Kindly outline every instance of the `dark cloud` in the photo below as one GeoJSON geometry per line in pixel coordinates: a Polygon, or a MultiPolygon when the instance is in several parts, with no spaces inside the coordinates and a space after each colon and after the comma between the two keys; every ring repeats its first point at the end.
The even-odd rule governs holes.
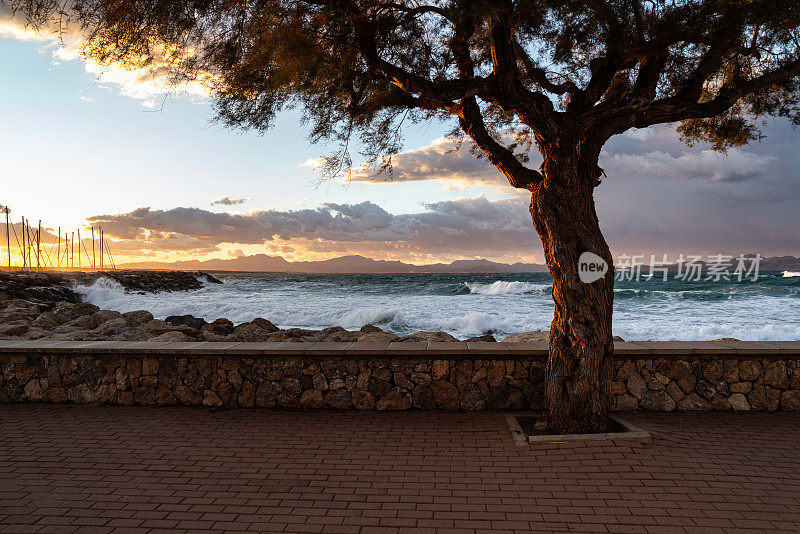
{"type": "Polygon", "coordinates": [[[395,215],[370,202],[355,204],[326,204],[319,208],[293,211],[259,211],[243,214],[215,213],[197,208],[177,208],[166,210],[138,209],[128,213],[96,216],[89,219],[92,224],[102,226],[107,235],[118,239],[128,247],[165,251],[208,251],[223,243],[264,244],[275,241],[301,243],[303,249],[317,251],[334,251],[370,250],[376,253],[389,250],[404,250],[420,254],[497,255],[512,253],[529,255],[537,242],[526,210],[527,200],[517,197],[501,200],[491,201],[483,197],[425,204],[426,212],[395,215]]]}
{"type": "Polygon", "coordinates": [[[223,205],[227,206],[236,205],[242,204],[248,201],[250,199],[243,198],[239,198],[221,197],[211,202],[211,205],[223,205]]]}

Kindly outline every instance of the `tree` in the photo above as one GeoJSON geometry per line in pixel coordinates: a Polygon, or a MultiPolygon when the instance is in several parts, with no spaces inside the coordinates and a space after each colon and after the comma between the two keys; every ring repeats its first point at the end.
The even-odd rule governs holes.
{"type": "Polygon", "coordinates": [[[603,145],[611,137],[629,129],[676,122],[687,141],[709,140],[719,151],[760,137],[755,120],[766,115],[784,116],[798,122],[798,77],[800,70],[800,3],[795,0],[184,0],[75,0],[66,11],[57,0],[11,2],[34,25],[50,24],[54,18],[79,25],[87,37],[84,53],[100,61],[137,66],[150,65],[169,72],[175,81],[199,79],[212,90],[220,119],[231,126],[267,129],[280,109],[301,105],[314,141],[337,140],[343,148],[328,160],[329,171],[346,171],[351,162],[347,149],[351,137],[360,133],[367,160],[388,168],[400,145],[399,124],[404,120],[454,119],[479,152],[502,172],[513,187],[531,191],[530,212],[552,274],[555,309],[546,374],[547,421],[552,429],[568,433],[603,429],[609,409],[613,351],[612,331],[613,268],[593,284],[579,281],[578,257],[591,251],[612,266],[611,254],[598,224],[592,193],[604,174],[597,162],[603,145]],[[544,158],[539,171],[528,166],[525,154],[534,143],[544,158]]]}

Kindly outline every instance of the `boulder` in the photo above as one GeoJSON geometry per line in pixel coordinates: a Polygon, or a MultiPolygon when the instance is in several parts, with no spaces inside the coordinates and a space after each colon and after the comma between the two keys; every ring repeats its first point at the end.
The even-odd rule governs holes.
{"type": "Polygon", "coordinates": [[[549,331],[529,331],[510,335],[503,340],[505,342],[549,342],[549,331]]]}
{"type": "Polygon", "coordinates": [[[252,320],[251,323],[256,325],[265,330],[269,332],[278,332],[280,329],[275,325],[271,322],[265,319],[259,317],[252,320]]]}
{"type": "Polygon", "coordinates": [[[98,327],[109,321],[120,319],[124,325],[125,323],[121,313],[117,311],[107,310],[99,310],[92,315],[93,320],[95,327],[98,327]]]}
{"type": "Polygon", "coordinates": [[[458,341],[458,339],[451,335],[445,332],[432,332],[420,331],[401,337],[396,341],[401,342],[449,342],[458,341]]]}
{"type": "Polygon", "coordinates": [[[195,329],[200,330],[207,324],[205,320],[191,315],[173,315],[166,318],[164,322],[173,326],[188,326],[195,329]]]}
{"type": "Polygon", "coordinates": [[[272,332],[263,328],[253,322],[249,323],[245,323],[234,328],[234,332],[227,337],[227,339],[232,341],[255,342],[260,342],[269,341],[272,332]]]}
{"type": "Polygon", "coordinates": [[[180,342],[191,341],[194,339],[179,331],[169,331],[162,334],[152,338],[150,338],[150,341],[157,342],[180,342]]]}
{"type": "Polygon", "coordinates": [[[357,338],[357,342],[376,342],[383,343],[392,342],[397,340],[400,338],[394,334],[381,331],[376,332],[369,332],[361,335],[357,338]]]}
{"type": "Polygon", "coordinates": [[[382,332],[384,331],[380,328],[371,324],[367,324],[362,327],[359,331],[360,333],[365,334],[375,332],[382,332]]]}
{"type": "Polygon", "coordinates": [[[467,339],[465,340],[468,342],[495,342],[497,341],[493,335],[489,334],[483,334],[485,335],[478,336],[474,336],[467,339]]]}
{"type": "Polygon", "coordinates": [[[143,310],[137,310],[123,313],[122,316],[126,322],[128,326],[133,327],[138,327],[153,320],[154,319],[153,315],[149,311],[143,310]]]}
{"type": "Polygon", "coordinates": [[[18,336],[26,333],[29,327],[27,323],[19,323],[15,324],[6,324],[0,325],[0,336],[18,336]]]}

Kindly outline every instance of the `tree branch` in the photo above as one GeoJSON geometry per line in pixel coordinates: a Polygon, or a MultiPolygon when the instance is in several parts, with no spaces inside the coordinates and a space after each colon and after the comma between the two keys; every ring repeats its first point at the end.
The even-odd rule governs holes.
{"type": "Polygon", "coordinates": [[[526,167],[515,157],[513,153],[494,139],[487,130],[479,106],[473,96],[462,101],[460,114],[458,118],[460,126],[486,155],[490,162],[496,166],[508,179],[513,188],[531,190],[544,179],[539,172],[526,167]]]}

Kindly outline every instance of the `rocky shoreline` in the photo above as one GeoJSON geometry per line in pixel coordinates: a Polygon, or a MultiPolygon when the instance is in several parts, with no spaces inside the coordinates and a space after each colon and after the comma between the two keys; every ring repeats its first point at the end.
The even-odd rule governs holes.
{"type": "MultiPolygon", "coordinates": [[[[322,330],[293,329],[281,329],[267,319],[258,318],[236,325],[226,318],[219,318],[211,322],[189,315],[171,316],[159,321],[147,310],[124,312],[102,310],[93,304],[82,302],[79,294],[71,289],[76,285],[90,285],[103,276],[120,283],[128,292],[185,291],[199,289],[206,283],[222,283],[211,275],[200,272],[166,271],[111,271],[107,272],[44,272],[40,273],[0,272],[0,339],[43,339],[57,341],[82,341],[105,340],[132,341],[175,341],[307,342],[311,341],[362,342],[460,341],[446,332],[417,332],[404,336],[399,336],[372,325],[365,325],[355,332],[336,325],[322,330]]],[[[548,341],[548,332],[527,332],[506,337],[505,341],[548,341]]],[[[466,341],[497,341],[491,334],[466,339],[466,341]]]]}

